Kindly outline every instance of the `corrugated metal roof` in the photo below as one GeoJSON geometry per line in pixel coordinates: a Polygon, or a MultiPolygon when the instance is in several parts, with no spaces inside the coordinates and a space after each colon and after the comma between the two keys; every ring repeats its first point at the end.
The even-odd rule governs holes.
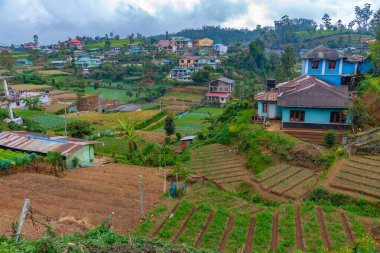
{"type": "Polygon", "coordinates": [[[218,80],[226,83],[234,83],[235,81],[231,79],[224,77],[220,78],[216,79],[218,80]]]}
{"type": "Polygon", "coordinates": [[[330,59],[334,60],[336,59],[345,58],[345,56],[336,50],[322,45],[317,47],[305,54],[301,56],[301,58],[306,59],[330,59]]]}
{"type": "Polygon", "coordinates": [[[32,152],[41,153],[45,154],[49,152],[57,152],[64,156],[68,156],[72,154],[83,147],[83,146],[90,145],[100,144],[100,142],[88,141],[80,139],[74,138],[70,138],[62,136],[53,136],[37,133],[21,131],[13,131],[11,132],[4,132],[0,133],[0,147],[23,151],[28,152],[32,152]]]}
{"type": "Polygon", "coordinates": [[[300,77],[276,87],[280,90],[280,94],[278,96],[278,105],[284,107],[294,107],[317,108],[348,108],[351,106],[351,102],[347,86],[343,86],[337,87],[329,84],[317,78],[307,75],[300,77]]]}
{"type": "Polygon", "coordinates": [[[266,92],[262,92],[258,93],[255,97],[255,100],[262,101],[277,101],[277,99],[279,92],[277,91],[270,91],[266,92]]]}
{"type": "Polygon", "coordinates": [[[230,93],[225,93],[219,92],[221,93],[217,92],[208,92],[207,91],[206,96],[214,97],[218,97],[227,98],[230,96],[230,93]]]}

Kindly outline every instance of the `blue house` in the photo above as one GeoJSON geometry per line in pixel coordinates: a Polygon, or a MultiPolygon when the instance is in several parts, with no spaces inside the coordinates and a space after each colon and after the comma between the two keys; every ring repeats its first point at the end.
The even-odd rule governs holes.
{"type": "Polygon", "coordinates": [[[318,78],[336,86],[353,84],[357,76],[365,74],[371,71],[372,65],[368,57],[357,55],[346,55],[328,47],[324,46],[318,46],[318,47],[301,56],[302,62],[302,75],[310,75],[318,78]]]}
{"type": "Polygon", "coordinates": [[[275,87],[263,92],[257,94],[255,98],[258,102],[258,110],[257,115],[253,116],[254,120],[262,121],[266,119],[281,119],[283,128],[329,129],[346,129],[351,123],[350,118],[345,115],[344,111],[352,106],[352,99],[348,91],[352,84],[354,84],[358,76],[366,74],[372,70],[372,62],[366,57],[358,55],[347,55],[325,46],[319,46],[301,56],[302,62],[302,75],[296,79],[276,85],[275,87]]]}
{"type": "Polygon", "coordinates": [[[336,86],[309,75],[305,75],[288,82],[282,83],[276,86],[273,90],[257,94],[255,98],[258,102],[258,116],[271,119],[278,118],[282,119],[282,128],[296,128],[319,129],[346,129],[350,124],[350,118],[343,113],[346,109],[351,107],[351,98],[348,92],[348,86],[336,86]]]}

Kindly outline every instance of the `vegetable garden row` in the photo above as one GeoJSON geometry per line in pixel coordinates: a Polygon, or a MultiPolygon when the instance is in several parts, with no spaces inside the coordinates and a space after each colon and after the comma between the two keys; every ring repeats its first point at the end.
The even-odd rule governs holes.
{"type": "Polygon", "coordinates": [[[253,214],[245,212],[241,212],[238,208],[231,210],[205,202],[197,204],[188,200],[183,200],[171,206],[165,205],[159,207],[152,213],[150,219],[146,220],[136,231],[137,235],[156,237],[176,243],[223,252],[265,252],[272,250],[278,252],[294,252],[296,248],[309,252],[321,252],[325,249],[334,250],[351,246],[356,238],[366,234],[365,221],[353,215],[331,208],[315,206],[311,203],[305,203],[301,206],[284,205],[276,211],[268,209],[259,211],[253,214]]]}
{"type": "Polygon", "coordinates": [[[306,195],[316,184],[318,180],[317,174],[313,171],[309,169],[287,165],[288,164],[280,164],[276,166],[268,169],[261,173],[255,180],[259,185],[262,189],[272,194],[296,200],[300,199],[306,195]]]}
{"type": "Polygon", "coordinates": [[[198,174],[203,176],[219,185],[221,187],[225,189],[231,189],[236,187],[240,184],[243,179],[248,179],[253,175],[249,170],[245,168],[244,161],[240,156],[236,155],[234,150],[226,146],[218,144],[212,144],[205,146],[201,147],[195,150],[194,157],[188,166],[192,169],[198,174]]]}
{"type": "Polygon", "coordinates": [[[355,197],[364,197],[371,200],[380,200],[380,156],[353,156],[348,159],[344,161],[342,165],[339,165],[337,169],[337,173],[332,173],[331,180],[328,185],[332,191],[335,191],[351,195],[355,197]]]}

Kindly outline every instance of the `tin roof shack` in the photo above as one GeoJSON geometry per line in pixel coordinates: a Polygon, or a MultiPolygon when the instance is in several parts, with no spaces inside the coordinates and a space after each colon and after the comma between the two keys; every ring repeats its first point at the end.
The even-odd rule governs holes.
{"type": "Polygon", "coordinates": [[[182,138],[181,141],[181,146],[182,150],[184,150],[188,147],[195,142],[196,136],[186,136],[182,138]]]}
{"type": "Polygon", "coordinates": [[[100,142],[88,141],[80,139],[61,136],[54,136],[32,132],[18,131],[12,131],[8,132],[4,132],[0,133],[0,147],[6,149],[30,153],[35,153],[41,155],[45,155],[49,152],[56,152],[60,154],[65,161],[66,168],[74,168],[73,160],[78,158],[78,165],[82,167],[92,166],[94,158],[94,145],[101,144],[100,142]]]}

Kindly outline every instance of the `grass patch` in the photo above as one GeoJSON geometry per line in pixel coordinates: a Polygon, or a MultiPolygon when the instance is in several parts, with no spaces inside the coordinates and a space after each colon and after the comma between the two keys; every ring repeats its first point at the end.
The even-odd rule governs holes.
{"type": "Polygon", "coordinates": [[[140,94],[137,98],[136,96],[136,92],[132,92],[134,96],[127,96],[126,94],[126,90],[121,89],[107,88],[99,88],[96,90],[92,87],[87,87],[86,86],[85,93],[90,94],[96,94],[98,93],[101,99],[105,99],[116,100],[124,102],[132,102],[141,99],[146,98],[146,93],[142,92],[140,94]]]}
{"type": "MultiPolygon", "coordinates": [[[[65,123],[65,118],[63,117],[58,116],[49,114],[43,114],[45,115],[41,115],[30,117],[33,121],[38,122],[41,127],[42,128],[46,130],[52,130],[54,129],[63,127],[65,123]]],[[[76,119],[68,118],[66,118],[66,123],[68,123],[76,121],[76,119]]]]}

